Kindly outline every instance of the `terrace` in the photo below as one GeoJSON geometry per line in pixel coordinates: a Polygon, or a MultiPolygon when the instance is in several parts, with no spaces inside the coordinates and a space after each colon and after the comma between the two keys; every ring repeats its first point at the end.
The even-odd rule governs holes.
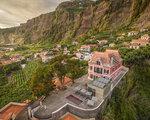
{"type": "MultiPolygon", "coordinates": [[[[50,118],[54,120],[55,119],[57,119],[63,115],[67,112],[72,111],[70,112],[77,115],[80,117],[90,118],[95,116],[96,112],[98,112],[100,108],[100,107],[103,102],[105,98],[101,97],[95,98],[91,98],[96,100],[95,101],[93,104],[88,97],[83,95],[85,92],[86,94],[87,87],[87,83],[89,83],[92,81],[88,80],[88,79],[87,75],[79,79],[72,85],[68,86],[68,89],[67,89],[63,91],[56,91],[54,92],[43,101],[43,105],[34,113],[34,117],[37,118],[46,119],[44,118],[50,119],[50,118]],[[80,93],[77,92],[77,89],[80,89],[81,86],[82,92],[80,93]],[[88,111],[89,113],[89,114],[87,113],[88,111]],[[81,93],[83,92],[83,94],[81,93]]],[[[120,73],[113,82],[114,82],[113,85],[115,87],[126,73],[127,73],[128,69],[124,67],[123,66],[120,73]]],[[[111,89],[109,93],[105,96],[107,97],[111,93],[113,89],[111,89]]]]}
{"type": "MultiPolygon", "coordinates": [[[[50,112],[51,113],[57,110],[66,104],[69,103],[76,106],[86,109],[90,108],[92,107],[90,107],[86,104],[87,100],[86,97],[84,97],[81,95],[75,93],[75,88],[80,85],[84,85],[81,87],[85,87],[86,82],[88,82],[88,80],[87,75],[77,80],[75,84],[71,86],[69,86],[67,90],[56,92],[56,90],[53,94],[46,98],[46,99],[43,103],[43,105],[46,105],[46,110],[44,107],[39,109],[35,114],[42,116],[48,116],[50,112]]],[[[93,108],[98,105],[97,103],[93,108]]],[[[101,101],[100,99],[99,102],[101,101]]]]}

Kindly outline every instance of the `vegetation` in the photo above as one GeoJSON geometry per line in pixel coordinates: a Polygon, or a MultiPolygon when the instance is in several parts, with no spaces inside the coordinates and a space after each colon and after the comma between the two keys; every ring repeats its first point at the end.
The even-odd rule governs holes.
{"type": "Polygon", "coordinates": [[[86,74],[87,72],[87,62],[83,61],[75,60],[67,60],[67,70],[68,68],[67,76],[73,80],[74,83],[74,80],[86,74]]]}
{"type": "MultiPolygon", "coordinates": [[[[32,92],[28,84],[28,80],[29,82],[31,78],[33,73],[35,72],[37,68],[40,63],[39,61],[31,61],[33,62],[29,62],[24,69],[20,69],[12,73],[11,73],[9,77],[4,77],[6,78],[1,81],[0,82],[1,84],[2,82],[2,81],[6,80],[8,81],[4,83],[6,84],[0,85],[0,107],[4,106],[5,105],[10,102],[14,101],[15,102],[19,102],[23,101],[27,99],[31,99],[30,100],[34,99],[32,95],[32,92]]],[[[4,70],[6,70],[4,71],[9,70],[6,72],[7,74],[10,69],[11,68],[15,68],[13,67],[9,67],[11,66],[10,64],[8,68],[7,69],[5,65],[3,72],[4,70]]]]}
{"type": "Polygon", "coordinates": [[[130,70],[127,75],[124,79],[123,81],[123,85],[116,89],[113,93],[111,101],[109,102],[105,111],[102,117],[103,120],[149,120],[150,116],[150,102],[149,104],[150,98],[150,91],[149,87],[150,83],[150,65],[149,58],[150,56],[149,51],[148,53],[150,47],[148,46],[146,47],[144,47],[137,50],[130,50],[132,51],[126,50],[122,50],[122,55],[124,59],[125,64],[130,66],[130,70]]]}
{"type": "Polygon", "coordinates": [[[78,78],[87,73],[87,69],[86,71],[87,66],[87,62],[85,62],[83,61],[70,59],[70,57],[65,55],[63,55],[65,56],[62,55],[58,56],[50,61],[49,64],[50,68],[52,68],[54,73],[53,72],[54,76],[55,76],[59,78],[60,82],[62,85],[63,86],[64,81],[64,77],[66,76],[71,78],[73,81],[78,78]]]}
{"type": "Polygon", "coordinates": [[[49,94],[51,90],[52,91],[54,89],[54,85],[52,81],[53,75],[51,70],[46,67],[39,66],[35,73],[33,75],[31,79],[31,83],[30,81],[31,84],[30,84],[33,96],[35,96],[39,97],[43,95],[45,95],[45,96],[49,94]]]}
{"type": "Polygon", "coordinates": [[[123,60],[124,58],[124,63],[128,65],[138,64],[145,60],[146,59],[150,59],[150,46],[145,46],[147,47],[141,47],[141,48],[136,50],[123,48],[121,49],[120,50],[120,51],[122,55],[123,60]]]}

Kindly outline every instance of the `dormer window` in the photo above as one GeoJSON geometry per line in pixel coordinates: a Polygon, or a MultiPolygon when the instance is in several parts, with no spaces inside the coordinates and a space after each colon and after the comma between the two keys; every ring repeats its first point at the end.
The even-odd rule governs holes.
{"type": "Polygon", "coordinates": [[[111,57],[111,65],[115,64],[115,60],[114,57],[111,57]]]}
{"type": "Polygon", "coordinates": [[[97,63],[97,65],[101,65],[101,61],[99,60],[95,63],[97,63]]]}

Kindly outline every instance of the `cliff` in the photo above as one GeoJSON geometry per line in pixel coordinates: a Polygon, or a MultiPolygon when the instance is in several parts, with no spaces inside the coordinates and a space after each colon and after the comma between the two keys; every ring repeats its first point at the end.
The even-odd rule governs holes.
{"type": "Polygon", "coordinates": [[[52,12],[45,14],[40,15],[40,16],[27,21],[27,23],[21,24],[21,25],[17,27],[4,29],[0,29],[0,44],[14,44],[33,43],[50,38],[54,41],[58,41],[59,40],[72,38],[90,31],[97,32],[107,29],[112,30],[125,27],[130,27],[141,28],[150,27],[150,1],[148,0],[99,0],[95,2],[88,0],[73,0],[75,1],[64,2],[59,5],[54,12],[52,12]]]}

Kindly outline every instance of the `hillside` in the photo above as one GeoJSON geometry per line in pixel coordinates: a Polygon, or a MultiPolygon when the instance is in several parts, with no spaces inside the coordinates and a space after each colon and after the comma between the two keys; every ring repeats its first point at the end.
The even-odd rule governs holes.
{"type": "Polygon", "coordinates": [[[147,47],[138,49],[138,50],[129,51],[127,52],[126,50],[121,52],[124,59],[124,63],[129,66],[130,66],[130,69],[128,73],[124,78],[123,80],[123,84],[117,88],[115,90],[112,95],[112,97],[104,111],[104,113],[100,119],[101,120],[149,120],[150,118],[150,94],[149,84],[150,86],[150,62],[149,60],[150,56],[149,52],[150,48],[149,46],[147,47]]]}
{"type": "Polygon", "coordinates": [[[56,41],[64,39],[70,39],[85,33],[92,32],[96,33],[103,30],[111,30],[128,27],[133,27],[138,29],[141,28],[145,28],[150,27],[150,14],[149,16],[150,10],[150,1],[148,0],[99,0],[95,2],[88,0],[82,0],[82,2],[79,0],[75,0],[71,2],[64,2],[59,5],[54,12],[52,12],[45,14],[40,15],[40,16],[27,21],[27,23],[21,24],[21,25],[17,27],[4,29],[0,29],[0,44],[7,44],[12,43],[10,44],[18,43],[16,44],[30,43],[34,43],[49,38],[53,40],[54,41],[56,41]]]}

